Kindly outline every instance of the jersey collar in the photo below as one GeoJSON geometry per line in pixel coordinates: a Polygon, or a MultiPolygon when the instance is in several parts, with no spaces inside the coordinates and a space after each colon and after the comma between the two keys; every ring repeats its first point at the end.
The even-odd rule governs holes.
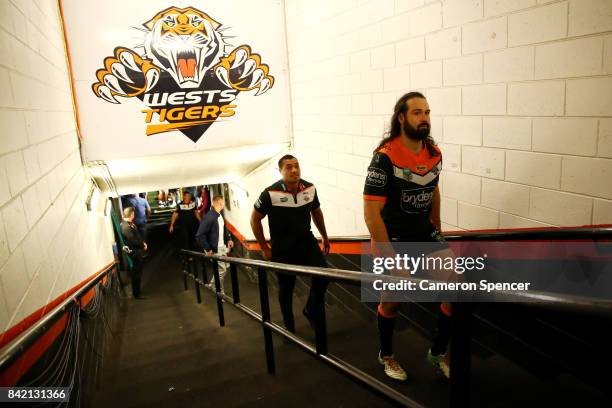
{"type": "Polygon", "coordinates": [[[427,158],[429,157],[429,153],[426,146],[424,142],[422,140],[422,147],[418,154],[412,150],[408,148],[402,143],[401,138],[402,137],[397,137],[397,138],[393,140],[395,146],[394,147],[398,149],[402,152],[402,154],[408,155],[414,157],[423,158],[427,158]]]}
{"type": "MultiPolygon", "coordinates": [[[[298,184],[298,191],[296,192],[300,192],[304,190],[305,188],[305,186],[301,178],[298,184]]],[[[280,184],[284,192],[290,192],[285,184],[282,180],[280,180],[280,184]]]]}

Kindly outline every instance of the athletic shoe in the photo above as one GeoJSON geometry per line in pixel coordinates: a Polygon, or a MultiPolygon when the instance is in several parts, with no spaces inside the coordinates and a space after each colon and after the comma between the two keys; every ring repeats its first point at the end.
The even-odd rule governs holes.
{"type": "Polygon", "coordinates": [[[378,359],[379,363],[384,366],[384,371],[387,376],[396,380],[404,381],[408,378],[406,373],[399,364],[395,358],[394,355],[386,357],[382,357],[379,351],[378,359]]]}
{"type": "Polygon", "coordinates": [[[445,378],[450,379],[450,367],[448,357],[446,354],[438,355],[433,355],[429,349],[427,357],[427,361],[436,368],[438,372],[442,374],[445,378]]]}

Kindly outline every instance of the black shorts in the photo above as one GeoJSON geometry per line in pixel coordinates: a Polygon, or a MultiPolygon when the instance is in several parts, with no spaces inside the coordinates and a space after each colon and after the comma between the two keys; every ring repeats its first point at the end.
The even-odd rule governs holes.
{"type": "Polygon", "coordinates": [[[272,248],[272,261],[275,262],[306,266],[323,267],[327,266],[325,259],[320,248],[317,240],[314,237],[302,240],[290,249],[284,249],[281,251],[275,251],[274,246],[272,248]]]}
{"type": "Polygon", "coordinates": [[[413,228],[407,229],[407,231],[402,233],[390,233],[389,237],[392,242],[427,242],[444,244],[444,246],[449,247],[443,235],[430,223],[426,223],[428,224],[416,226],[413,228]]]}

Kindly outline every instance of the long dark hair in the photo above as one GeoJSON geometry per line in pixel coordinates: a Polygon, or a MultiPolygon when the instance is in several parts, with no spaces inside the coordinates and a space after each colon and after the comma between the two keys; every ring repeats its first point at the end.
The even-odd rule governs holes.
{"type": "MultiPolygon", "coordinates": [[[[377,151],[387,143],[401,135],[401,124],[399,120],[399,115],[402,114],[406,115],[407,109],[407,102],[412,99],[417,98],[427,99],[422,93],[414,91],[405,94],[399,98],[395,105],[393,114],[391,118],[389,130],[378,146],[374,151],[375,154],[377,151]]],[[[436,144],[434,139],[429,135],[424,141],[430,155],[433,156],[438,156],[439,152],[434,147],[436,144]]]]}

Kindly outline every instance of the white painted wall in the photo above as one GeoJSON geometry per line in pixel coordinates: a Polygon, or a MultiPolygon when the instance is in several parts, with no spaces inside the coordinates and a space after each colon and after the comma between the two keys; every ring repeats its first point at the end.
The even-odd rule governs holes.
{"type": "Polygon", "coordinates": [[[442,218],[445,230],[526,227],[548,225],[565,226],[612,223],[612,18],[611,0],[371,0],[286,0],[286,11],[295,147],[303,166],[303,177],[317,184],[331,235],[367,234],[362,215],[362,187],[372,150],[381,138],[397,98],[409,90],[419,90],[427,94],[433,115],[432,131],[444,154],[442,218]]]}
{"type": "MultiPolygon", "coordinates": [[[[248,239],[255,239],[250,226],[250,218],[254,204],[263,190],[280,178],[280,174],[277,169],[277,161],[282,155],[282,153],[263,165],[238,182],[229,183],[230,196],[232,201],[232,209],[225,209],[225,216],[240,233],[248,239]]],[[[264,229],[264,233],[269,239],[269,230],[266,216],[262,222],[264,229]]]]}
{"type": "Polygon", "coordinates": [[[81,164],[67,65],[57,3],[53,0],[28,1],[4,0],[0,2],[0,288],[0,333],[11,327],[33,312],[89,277],[112,260],[112,232],[109,221],[104,215],[104,197],[100,198],[97,211],[87,212],[85,203],[91,184],[81,164]]]}

